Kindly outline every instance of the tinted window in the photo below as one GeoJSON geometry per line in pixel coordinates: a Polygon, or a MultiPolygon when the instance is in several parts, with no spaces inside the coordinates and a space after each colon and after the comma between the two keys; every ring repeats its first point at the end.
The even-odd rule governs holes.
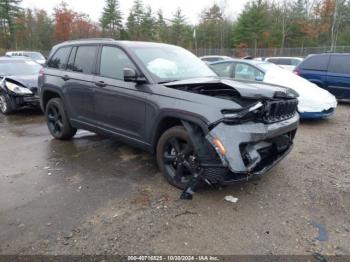
{"type": "Polygon", "coordinates": [[[329,71],[329,72],[343,74],[350,74],[350,56],[344,55],[332,55],[330,60],[329,71]]]}
{"type": "Polygon", "coordinates": [[[96,52],[97,50],[97,46],[79,46],[77,50],[75,57],[75,60],[74,65],[72,70],[78,72],[87,74],[91,74],[93,69],[93,64],[94,66],[96,52]]]}
{"type": "Polygon", "coordinates": [[[329,55],[316,55],[308,58],[307,57],[301,65],[301,68],[304,69],[309,70],[326,71],[328,66],[329,59],[329,55]]]}
{"type": "Polygon", "coordinates": [[[212,62],[223,60],[217,57],[211,57],[209,58],[204,58],[202,59],[203,61],[212,62]]]}
{"type": "Polygon", "coordinates": [[[240,80],[256,81],[257,78],[263,78],[264,76],[264,74],[259,70],[254,67],[247,64],[239,63],[235,66],[235,79],[240,80]]]}
{"type": "Polygon", "coordinates": [[[104,46],[102,50],[101,56],[100,75],[106,77],[122,80],[124,79],[123,70],[125,68],[135,68],[134,64],[132,62],[126,54],[120,49],[116,47],[104,46]]]}
{"type": "Polygon", "coordinates": [[[279,59],[274,58],[266,60],[271,63],[278,64],[279,64],[279,59]]]}
{"type": "Polygon", "coordinates": [[[74,66],[74,62],[76,54],[77,48],[78,47],[73,47],[72,52],[70,54],[69,59],[67,65],[67,69],[69,70],[76,71],[75,67],[74,66]]]}
{"type": "Polygon", "coordinates": [[[291,65],[296,66],[301,62],[299,59],[291,59],[291,65]]]}
{"type": "Polygon", "coordinates": [[[71,49],[71,47],[65,47],[58,49],[56,52],[49,61],[48,60],[47,66],[51,68],[64,69],[71,49]]]}
{"type": "Polygon", "coordinates": [[[217,64],[211,65],[212,68],[219,76],[224,77],[231,77],[231,67],[232,63],[221,63],[217,64]]]}
{"type": "Polygon", "coordinates": [[[292,63],[291,59],[283,58],[281,59],[279,59],[279,64],[282,65],[291,65],[292,63]]]}

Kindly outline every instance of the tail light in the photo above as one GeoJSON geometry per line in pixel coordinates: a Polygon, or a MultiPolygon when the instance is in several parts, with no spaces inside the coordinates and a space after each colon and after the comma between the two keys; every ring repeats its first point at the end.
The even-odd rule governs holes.
{"type": "Polygon", "coordinates": [[[39,72],[39,76],[43,76],[44,74],[44,68],[41,68],[39,72]]]}

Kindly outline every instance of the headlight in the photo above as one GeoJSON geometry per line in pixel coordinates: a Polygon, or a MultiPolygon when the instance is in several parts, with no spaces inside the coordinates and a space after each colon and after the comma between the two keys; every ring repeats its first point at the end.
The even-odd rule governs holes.
{"type": "Polygon", "coordinates": [[[28,89],[20,86],[11,82],[6,81],[6,83],[5,84],[8,89],[13,92],[17,94],[24,95],[29,95],[33,93],[28,89]]]}

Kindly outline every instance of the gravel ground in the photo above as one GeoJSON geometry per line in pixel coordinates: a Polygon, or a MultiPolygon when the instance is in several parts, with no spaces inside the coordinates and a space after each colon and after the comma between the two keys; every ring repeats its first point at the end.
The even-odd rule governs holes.
{"type": "Polygon", "coordinates": [[[180,191],[167,184],[158,171],[154,156],[122,144],[81,130],[73,141],[64,142],[53,140],[48,133],[43,117],[39,112],[27,111],[8,117],[0,116],[0,254],[200,254],[223,255],[236,254],[312,254],[316,252],[324,254],[350,254],[350,104],[340,104],[334,117],[321,121],[304,122],[300,125],[293,152],[274,169],[257,182],[241,184],[220,189],[208,188],[201,189],[192,201],[179,201],[180,191]],[[231,203],[224,200],[229,194],[239,199],[237,203],[231,203]]]}

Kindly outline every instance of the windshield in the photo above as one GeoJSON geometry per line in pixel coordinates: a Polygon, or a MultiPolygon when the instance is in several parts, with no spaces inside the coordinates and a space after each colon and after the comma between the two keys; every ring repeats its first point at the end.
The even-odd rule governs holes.
{"type": "Polygon", "coordinates": [[[0,75],[4,76],[9,75],[34,75],[38,74],[41,68],[41,66],[33,61],[0,61],[0,75]]]}
{"type": "Polygon", "coordinates": [[[38,60],[43,60],[45,59],[44,56],[39,53],[31,52],[28,52],[24,53],[24,55],[33,59],[38,60]]]}
{"type": "Polygon", "coordinates": [[[217,76],[206,64],[194,55],[188,51],[182,48],[176,47],[138,47],[134,48],[134,52],[152,74],[158,78],[158,82],[167,82],[188,79],[193,78],[206,77],[217,76]]]}

